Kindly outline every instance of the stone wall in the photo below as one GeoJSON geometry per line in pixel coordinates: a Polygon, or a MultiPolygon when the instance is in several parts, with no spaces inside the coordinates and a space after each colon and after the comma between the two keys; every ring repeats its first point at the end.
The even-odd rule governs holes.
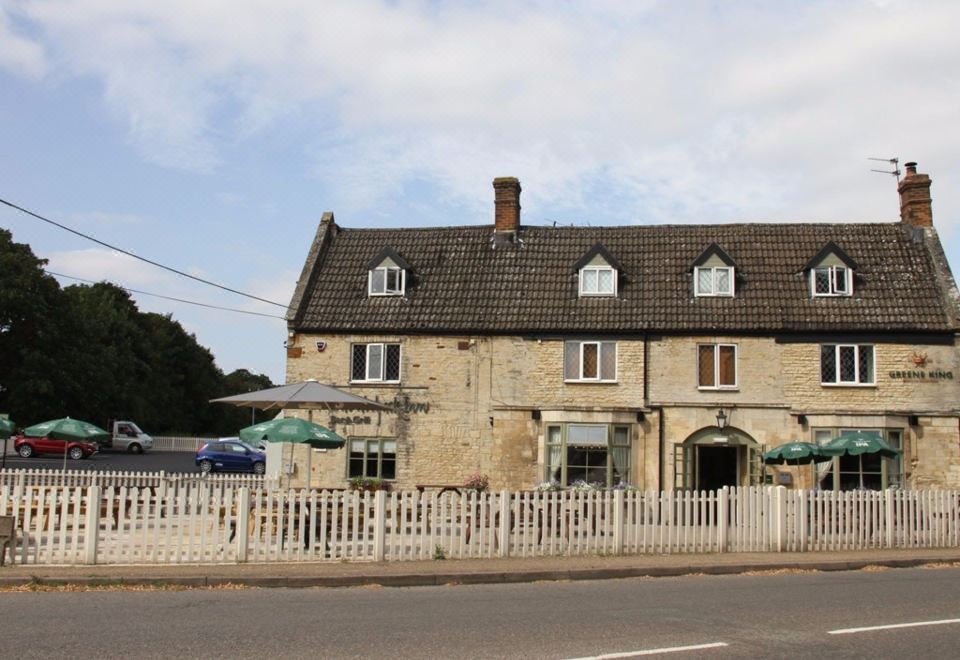
{"type": "MultiPolygon", "coordinates": [[[[612,413],[643,407],[643,341],[618,341],[618,378],[616,383],[564,383],[563,372],[564,341],[509,337],[428,337],[300,335],[290,344],[304,349],[288,360],[287,377],[288,383],[312,378],[393,406],[398,413],[331,413],[321,410],[313,411],[313,419],[347,437],[386,437],[398,439],[397,486],[408,487],[418,484],[458,484],[477,471],[490,475],[492,487],[530,488],[542,479],[543,422],[534,419],[534,411],[593,411],[609,423],[612,413]],[[350,345],[373,342],[397,342],[401,344],[401,382],[397,384],[350,384],[350,345]],[[325,342],[323,352],[317,350],[317,341],[325,342]]],[[[341,487],[346,484],[347,458],[345,449],[313,457],[312,470],[315,486],[341,487]]]]}
{"type": "MultiPolygon", "coordinates": [[[[811,440],[814,427],[903,428],[910,478],[917,483],[960,486],[960,442],[956,411],[960,397],[960,366],[954,346],[876,344],[876,387],[825,387],[820,384],[819,343],[781,343],[770,337],[702,336],[654,338],[649,345],[650,406],[644,406],[644,341],[618,339],[616,383],[564,383],[564,341],[552,338],[451,336],[307,335],[292,337],[291,346],[303,349],[290,354],[287,365],[288,383],[312,378],[389,405],[397,412],[332,413],[322,410],[310,411],[313,419],[350,438],[397,438],[397,487],[406,488],[419,484],[458,484],[477,471],[490,475],[492,488],[528,488],[545,479],[544,434],[547,423],[578,422],[629,424],[633,432],[632,483],[643,488],[673,487],[674,448],[699,431],[716,425],[717,410],[723,406],[730,425],[768,448],[793,440],[811,440]],[[400,384],[349,383],[352,343],[395,342],[402,344],[400,384]],[[731,390],[702,390],[697,387],[697,343],[733,343],[738,345],[738,388],[731,390]],[[921,354],[927,357],[926,373],[952,374],[955,378],[911,379],[890,374],[918,370],[912,360],[921,354]],[[660,417],[663,409],[663,454],[661,466],[660,417]],[[919,425],[909,425],[911,414],[919,414],[919,425]]],[[[298,475],[315,487],[344,487],[347,482],[347,449],[297,454],[298,475]]]]}

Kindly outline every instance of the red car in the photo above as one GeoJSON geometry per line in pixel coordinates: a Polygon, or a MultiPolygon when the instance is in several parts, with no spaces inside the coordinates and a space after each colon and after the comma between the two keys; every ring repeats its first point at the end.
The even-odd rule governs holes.
{"type": "Polygon", "coordinates": [[[17,436],[15,440],[15,449],[22,458],[29,458],[37,454],[55,454],[62,456],[66,453],[72,459],[77,460],[89,457],[98,451],[97,445],[83,441],[68,441],[45,437],[36,438],[21,436],[17,436]]]}

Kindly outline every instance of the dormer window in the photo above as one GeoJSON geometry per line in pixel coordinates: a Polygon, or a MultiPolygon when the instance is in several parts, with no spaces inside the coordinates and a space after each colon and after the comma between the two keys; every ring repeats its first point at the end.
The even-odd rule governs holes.
{"type": "Polygon", "coordinates": [[[402,296],[406,294],[407,278],[410,266],[396,251],[388,247],[380,251],[367,265],[368,273],[368,295],[372,297],[387,296],[402,296]]]}
{"type": "Polygon", "coordinates": [[[813,296],[846,296],[852,293],[852,270],[844,266],[822,266],[812,269],[811,274],[813,296]]]}
{"type": "Polygon", "coordinates": [[[387,266],[380,266],[369,271],[369,295],[374,296],[380,296],[403,295],[405,286],[405,271],[399,267],[387,266]]]}
{"type": "Polygon", "coordinates": [[[619,263],[599,242],[592,248],[576,263],[574,267],[578,274],[579,285],[578,290],[580,297],[617,297],[619,276],[622,269],[619,263]]]}
{"type": "Polygon", "coordinates": [[[580,270],[580,296],[587,296],[594,295],[599,296],[612,296],[616,295],[616,272],[610,265],[598,265],[596,266],[586,266],[580,270]]]}
{"type": "Polygon", "coordinates": [[[857,265],[840,247],[830,242],[807,264],[806,269],[809,273],[810,290],[813,297],[834,297],[851,296],[853,291],[854,275],[857,265]]]}
{"type": "Polygon", "coordinates": [[[695,296],[734,296],[734,268],[729,266],[704,266],[695,268],[695,296]]]}
{"type": "Polygon", "coordinates": [[[694,296],[699,297],[733,297],[735,292],[735,264],[732,258],[718,245],[714,242],[694,261],[693,270],[694,296]]]}

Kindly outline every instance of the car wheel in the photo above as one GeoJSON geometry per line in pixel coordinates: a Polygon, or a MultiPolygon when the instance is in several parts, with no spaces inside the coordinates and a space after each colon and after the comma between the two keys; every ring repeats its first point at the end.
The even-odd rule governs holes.
{"type": "Polygon", "coordinates": [[[68,452],[69,457],[74,460],[79,460],[84,457],[84,453],[81,447],[76,446],[69,449],[68,452]]]}
{"type": "Polygon", "coordinates": [[[257,462],[253,464],[253,470],[254,474],[259,475],[263,475],[265,472],[265,464],[261,462],[257,462]]]}
{"type": "Polygon", "coordinates": [[[141,445],[137,443],[133,443],[129,445],[128,450],[130,453],[137,454],[143,454],[143,449],[141,445]]]}
{"type": "Polygon", "coordinates": [[[28,444],[22,444],[17,450],[19,454],[22,458],[31,458],[34,453],[33,447],[28,444]]]}
{"type": "Polygon", "coordinates": [[[199,465],[200,469],[203,474],[208,474],[213,472],[213,465],[212,461],[208,460],[202,460],[199,465]]]}

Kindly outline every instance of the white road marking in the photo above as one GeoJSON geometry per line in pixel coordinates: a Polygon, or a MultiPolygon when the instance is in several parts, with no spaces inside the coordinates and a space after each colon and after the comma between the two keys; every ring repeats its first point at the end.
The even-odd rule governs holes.
{"type": "Polygon", "coordinates": [[[727,643],[719,642],[702,644],[685,646],[659,648],[608,654],[569,659],[570,660],[610,660],[622,658],[628,658],[653,655],[680,652],[723,647],[729,646],[727,643]]]}
{"type": "Polygon", "coordinates": [[[828,631],[828,634],[836,635],[841,634],[849,634],[872,631],[894,629],[927,626],[950,624],[960,623],[960,619],[948,619],[946,620],[941,620],[895,624],[884,625],[854,628],[842,629],[828,631]]]}

